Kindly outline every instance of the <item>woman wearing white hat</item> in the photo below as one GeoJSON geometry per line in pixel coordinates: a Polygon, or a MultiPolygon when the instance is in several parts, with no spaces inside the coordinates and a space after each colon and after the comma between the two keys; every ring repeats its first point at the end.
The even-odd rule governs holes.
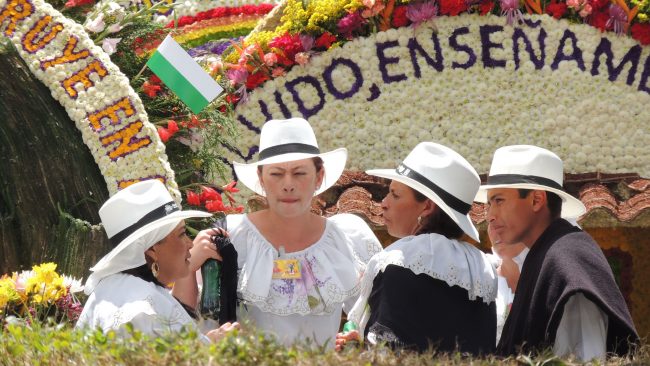
{"type": "MultiPolygon", "coordinates": [[[[272,120],[265,123],[261,129],[259,160],[252,164],[233,163],[239,181],[267,200],[268,208],[253,213],[227,216],[227,228],[232,242],[238,253],[239,278],[238,293],[243,303],[238,315],[239,320],[250,320],[256,328],[274,336],[286,345],[302,342],[333,347],[344,304],[351,306],[358,295],[360,278],[370,257],[381,250],[379,242],[365,222],[353,214],[340,214],[326,219],[311,212],[312,198],[335,184],[343,171],[348,152],[344,147],[321,154],[312,128],[306,120],[299,118],[285,120],[272,120]]],[[[196,297],[196,293],[190,293],[189,297],[196,297]]]]}
{"type": "MultiPolygon", "coordinates": [[[[350,321],[355,322],[370,344],[387,343],[392,347],[425,350],[432,346],[440,351],[462,351],[476,354],[490,352],[494,349],[496,331],[495,300],[497,288],[495,271],[486,255],[461,239],[464,233],[478,242],[478,234],[468,215],[473,200],[481,182],[476,172],[464,158],[449,148],[432,142],[424,142],[417,145],[397,169],[369,170],[368,174],[392,179],[388,194],[382,202],[383,214],[389,234],[401,238],[371,259],[362,281],[361,295],[349,315],[350,321]]],[[[337,348],[342,347],[348,340],[359,336],[355,331],[337,336],[337,348]]]]}
{"type": "MultiPolygon", "coordinates": [[[[100,328],[105,331],[114,330],[123,336],[127,334],[124,324],[131,323],[135,329],[148,334],[159,335],[184,329],[196,327],[189,308],[180,303],[168,290],[166,286],[190,274],[190,250],[195,245],[186,235],[184,219],[196,217],[210,217],[209,213],[198,211],[181,211],[163,184],[156,179],[136,183],[118,192],[106,201],[98,212],[110,241],[115,247],[94,266],[85,285],[85,292],[90,295],[76,325],[77,328],[100,328]]],[[[228,323],[217,329],[209,331],[203,339],[215,341],[228,331],[240,325],[228,323]]],[[[194,239],[198,247],[210,247],[209,233],[203,231],[194,239]]],[[[204,249],[200,254],[206,258],[194,258],[193,262],[205,260],[210,251],[204,249]]],[[[216,251],[212,250],[212,257],[217,258],[216,251]]]]}

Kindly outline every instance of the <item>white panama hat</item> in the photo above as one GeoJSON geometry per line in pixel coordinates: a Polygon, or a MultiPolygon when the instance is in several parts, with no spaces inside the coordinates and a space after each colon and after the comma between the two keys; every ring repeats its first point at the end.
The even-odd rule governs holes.
{"type": "Polygon", "coordinates": [[[557,155],[546,149],[531,145],[513,145],[499,148],[495,151],[486,184],[480,187],[476,200],[483,203],[487,202],[487,191],[491,189],[502,188],[542,190],[557,194],[562,200],[562,206],[561,217],[566,218],[577,218],[586,212],[586,208],[582,202],[568,193],[563,188],[563,162],[557,155]]]}
{"type": "Polygon", "coordinates": [[[319,188],[315,191],[314,195],[318,195],[334,185],[344,170],[347,158],[347,149],[341,148],[329,152],[321,153],[313,130],[307,121],[301,118],[293,118],[285,120],[270,120],[264,124],[261,131],[259,151],[259,158],[257,162],[248,164],[233,162],[234,167],[238,180],[259,195],[266,196],[260,183],[257,171],[258,166],[299,160],[317,157],[322,158],[325,171],[324,180],[319,188]]]}
{"type": "Polygon", "coordinates": [[[396,169],[378,169],[365,171],[367,174],[390,179],[404,184],[423,194],[439,207],[468,235],[474,240],[479,241],[479,235],[468,214],[475,196],[480,185],[480,179],[476,171],[460,154],[445,146],[431,142],[422,142],[416,146],[396,169]]]}
{"type": "Polygon", "coordinates": [[[101,279],[109,275],[140,266],[146,263],[144,252],[155,243],[148,243],[137,240],[150,232],[168,225],[170,231],[163,235],[167,236],[182,219],[190,218],[211,217],[210,213],[190,210],[182,212],[163,183],[155,179],[135,183],[119,191],[107,200],[99,210],[99,215],[109,240],[115,247],[101,259],[98,263],[90,269],[92,273],[86,284],[85,292],[90,293],[101,279]]]}

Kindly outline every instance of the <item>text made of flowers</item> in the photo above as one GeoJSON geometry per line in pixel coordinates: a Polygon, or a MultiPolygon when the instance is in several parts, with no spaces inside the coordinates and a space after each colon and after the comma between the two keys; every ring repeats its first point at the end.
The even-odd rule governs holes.
{"type": "Polygon", "coordinates": [[[137,181],[148,179],[159,179],[165,183],[174,197],[180,201],[180,197],[174,177],[174,173],[168,163],[163,144],[159,140],[155,127],[149,122],[141,100],[131,87],[128,79],[101,49],[92,42],[82,26],[68,19],[43,0],[0,0],[0,34],[9,37],[33,74],[49,88],[53,96],[64,108],[81,132],[85,143],[89,148],[105,179],[111,194],[137,181]]]}
{"type": "Polygon", "coordinates": [[[455,17],[441,17],[436,20],[437,33],[431,23],[423,23],[417,29],[409,28],[394,29],[356,40],[312,58],[309,64],[292,69],[286,76],[269,81],[251,93],[249,101],[237,107],[237,118],[244,127],[241,149],[232,156],[233,160],[251,159],[256,151],[259,129],[265,120],[302,115],[313,124],[323,149],[345,146],[350,150],[349,169],[365,169],[393,165],[420,141],[434,140],[458,150],[482,173],[487,172],[493,151],[502,145],[528,143],[548,147],[565,158],[567,172],[599,171],[650,174],[650,134],[647,127],[650,115],[650,47],[643,47],[630,38],[600,33],[596,28],[556,20],[547,16],[531,16],[515,27],[505,25],[503,18],[492,16],[464,15],[455,17]]]}

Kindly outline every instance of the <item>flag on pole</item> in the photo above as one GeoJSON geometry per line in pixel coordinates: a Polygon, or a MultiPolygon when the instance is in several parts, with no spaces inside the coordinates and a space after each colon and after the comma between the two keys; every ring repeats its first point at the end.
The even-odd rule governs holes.
{"type": "Polygon", "coordinates": [[[169,34],[153,54],[147,63],[148,67],[191,109],[194,114],[198,113],[222,92],[223,88],[204,70],[201,67],[169,34]]]}

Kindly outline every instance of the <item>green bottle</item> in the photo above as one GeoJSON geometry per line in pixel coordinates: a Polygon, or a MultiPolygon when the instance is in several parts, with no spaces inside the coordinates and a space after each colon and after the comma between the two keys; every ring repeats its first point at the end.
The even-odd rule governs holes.
{"type": "Polygon", "coordinates": [[[220,286],[221,268],[221,263],[214,259],[208,259],[201,267],[201,272],[203,283],[200,302],[200,312],[203,317],[213,319],[219,322],[220,302],[220,298],[221,290],[220,286]]]}

